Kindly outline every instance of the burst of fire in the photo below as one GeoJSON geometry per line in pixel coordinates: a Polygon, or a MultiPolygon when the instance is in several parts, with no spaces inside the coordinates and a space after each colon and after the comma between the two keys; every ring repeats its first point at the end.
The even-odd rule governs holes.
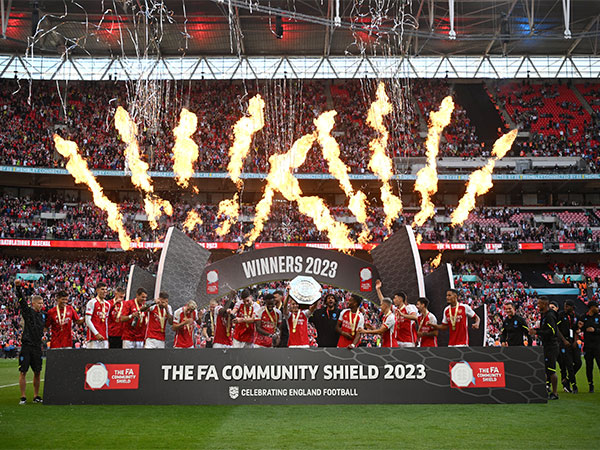
{"type": "Polygon", "coordinates": [[[249,116],[245,116],[239,119],[233,128],[234,137],[234,141],[229,150],[230,160],[228,164],[227,169],[233,182],[240,187],[241,181],[240,176],[244,161],[249,152],[252,139],[254,134],[263,128],[264,124],[264,109],[265,103],[259,93],[249,101],[248,110],[249,116]]]}
{"type": "Polygon", "coordinates": [[[279,191],[287,200],[297,202],[300,212],[313,220],[317,229],[322,232],[326,232],[333,246],[342,250],[348,250],[353,248],[354,244],[349,235],[349,229],[344,223],[338,222],[333,218],[325,202],[319,197],[313,196],[307,197],[303,196],[298,179],[293,176],[292,170],[301,166],[304,162],[307,154],[317,137],[316,134],[307,134],[298,139],[287,153],[273,155],[269,158],[270,170],[266,180],[267,184],[261,201],[257,204],[253,228],[247,237],[246,246],[252,245],[264,227],[264,223],[268,218],[275,191],[279,191]]]}
{"type": "Polygon", "coordinates": [[[119,106],[115,115],[115,125],[119,132],[122,140],[127,146],[125,151],[125,155],[132,174],[131,179],[133,184],[145,193],[144,203],[145,211],[152,229],[156,229],[158,225],[156,221],[163,212],[170,216],[173,212],[172,206],[169,201],[160,198],[154,194],[154,190],[150,176],[148,174],[148,164],[141,159],[137,137],[137,126],[125,109],[119,106]]]}
{"type": "Polygon", "coordinates": [[[423,237],[422,237],[421,233],[416,233],[415,239],[417,244],[418,245],[422,243],[422,241],[423,237]]]}
{"type": "Polygon", "coordinates": [[[402,211],[402,203],[400,198],[392,193],[391,186],[389,182],[393,174],[393,160],[387,155],[385,150],[388,142],[389,133],[383,122],[385,116],[389,114],[392,110],[392,106],[386,93],[384,83],[380,81],[376,94],[376,100],[372,103],[368,112],[367,120],[367,124],[379,133],[379,136],[373,139],[369,143],[369,148],[372,153],[368,168],[379,177],[382,182],[380,190],[385,216],[384,224],[388,229],[402,211]]]}
{"type": "Polygon", "coordinates": [[[173,167],[176,177],[176,182],[184,188],[188,187],[189,181],[194,172],[193,165],[198,158],[199,154],[198,149],[198,145],[193,141],[192,136],[195,132],[197,128],[197,116],[188,110],[183,108],[180,115],[180,120],[178,125],[173,131],[175,138],[175,143],[173,149],[173,167]]]}
{"type": "Polygon", "coordinates": [[[348,175],[349,169],[340,158],[340,150],[339,145],[336,140],[331,134],[335,121],[336,111],[329,111],[321,114],[314,122],[317,130],[317,139],[322,148],[322,152],[325,159],[328,163],[329,172],[339,181],[340,186],[349,200],[349,209],[363,228],[359,241],[366,243],[369,236],[369,232],[367,222],[367,206],[366,195],[360,191],[355,192],[352,186],[348,175]]]}
{"type": "Polygon", "coordinates": [[[486,193],[493,187],[492,175],[496,162],[505,156],[510,149],[518,133],[518,129],[514,129],[499,138],[494,144],[492,151],[492,156],[484,167],[475,171],[470,175],[465,194],[460,200],[458,206],[451,215],[451,226],[462,225],[476,205],[476,197],[486,193]]]}
{"type": "Polygon", "coordinates": [[[437,256],[430,262],[430,267],[432,268],[436,268],[440,265],[442,257],[442,252],[439,252],[437,256]]]}
{"type": "Polygon", "coordinates": [[[94,204],[107,213],[109,227],[118,234],[121,247],[125,250],[131,249],[131,240],[123,224],[123,218],[118,208],[118,205],[108,199],[104,193],[102,188],[97,181],[89,169],[86,161],[81,157],[76,143],[62,138],[55,133],[53,137],[58,152],[67,159],[66,167],[77,183],[81,183],[86,184],[92,193],[94,204]]]}
{"type": "Polygon", "coordinates": [[[450,122],[451,116],[454,109],[454,103],[452,97],[449,96],[443,99],[440,109],[436,112],[432,111],[430,114],[430,125],[426,142],[426,147],[427,165],[418,171],[415,183],[414,190],[421,193],[421,208],[414,218],[413,225],[421,226],[430,218],[435,214],[434,205],[430,198],[437,192],[438,185],[437,166],[437,158],[442,131],[450,122]]]}
{"type": "Polygon", "coordinates": [[[201,225],[203,222],[201,218],[197,212],[193,210],[190,210],[187,215],[186,219],[184,222],[183,226],[186,230],[191,231],[198,225],[201,225]]]}
{"type": "Polygon", "coordinates": [[[235,222],[239,215],[239,211],[238,194],[236,193],[233,199],[228,199],[222,200],[219,204],[219,214],[225,216],[225,218],[216,231],[219,236],[223,236],[229,233],[231,227],[235,222]]]}

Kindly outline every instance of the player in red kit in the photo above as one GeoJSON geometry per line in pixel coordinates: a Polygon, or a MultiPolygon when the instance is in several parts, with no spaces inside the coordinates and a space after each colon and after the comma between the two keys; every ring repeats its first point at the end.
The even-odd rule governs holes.
{"type": "Polygon", "coordinates": [[[172,329],[175,331],[174,348],[194,348],[194,329],[198,319],[197,305],[195,301],[191,300],[184,306],[176,310],[173,316],[172,329]]]}
{"type": "Polygon", "coordinates": [[[242,301],[236,305],[231,312],[235,317],[234,322],[235,326],[232,343],[232,348],[253,348],[254,344],[256,314],[258,310],[257,304],[253,303],[253,298],[249,290],[245,289],[242,292],[242,301]]]}
{"type": "Polygon", "coordinates": [[[73,344],[72,335],[72,323],[82,324],[85,319],[81,318],[72,306],[68,304],[68,295],[65,291],[61,291],[56,294],[57,305],[49,310],[47,314],[45,326],[49,329],[51,334],[50,349],[72,348],[73,344]]]}
{"type": "Polygon", "coordinates": [[[308,309],[301,310],[299,304],[292,298],[287,295],[284,301],[283,312],[283,316],[287,318],[286,322],[289,330],[288,344],[288,348],[310,348],[310,342],[308,332],[308,320],[316,308],[318,304],[317,302],[313,303],[308,309]]]}
{"type": "Polygon", "coordinates": [[[165,328],[167,324],[173,324],[173,314],[171,306],[168,304],[169,295],[165,292],[160,292],[160,293],[154,305],[150,306],[147,310],[147,325],[144,348],[149,349],[165,349],[165,328]]]}
{"type": "Polygon", "coordinates": [[[213,344],[213,348],[228,348],[232,347],[233,325],[233,318],[228,308],[217,303],[213,312],[215,316],[215,326],[213,344]]]}
{"type": "Polygon", "coordinates": [[[427,308],[429,304],[429,299],[422,297],[417,300],[416,306],[419,312],[419,315],[416,322],[417,324],[418,347],[437,347],[437,340],[438,330],[436,326],[437,324],[437,319],[427,308]]]}
{"type": "Polygon", "coordinates": [[[144,344],[147,323],[146,322],[147,317],[144,311],[145,304],[148,296],[147,291],[143,288],[138,288],[136,292],[136,298],[128,300],[124,303],[120,319],[124,323],[123,328],[123,349],[143,348],[144,344]]]}
{"type": "Polygon", "coordinates": [[[88,329],[87,334],[87,349],[108,349],[108,314],[112,303],[105,299],[107,291],[107,285],[101,281],[96,287],[96,297],[89,301],[86,306],[85,319],[86,325],[88,329]]]}
{"type": "Polygon", "coordinates": [[[115,296],[109,313],[108,324],[109,348],[122,348],[122,340],[123,324],[120,319],[124,303],[125,291],[123,288],[119,287],[115,290],[115,296]]]}
{"type": "Polygon", "coordinates": [[[348,302],[349,308],[342,310],[336,326],[336,330],[340,336],[338,340],[338,348],[355,348],[358,346],[360,339],[360,333],[358,333],[358,329],[364,328],[364,316],[359,310],[362,299],[353,293],[348,302]]]}
{"type": "Polygon", "coordinates": [[[258,319],[256,323],[256,329],[257,333],[255,341],[255,345],[258,347],[277,347],[280,334],[280,328],[282,321],[282,314],[280,310],[275,307],[275,298],[273,294],[266,294],[263,298],[264,306],[259,309],[256,315],[258,319]]]}
{"type": "MultiPolygon", "coordinates": [[[[417,308],[415,306],[408,303],[406,293],[400,291],[394,294],[392,310],[395,316],[395,325],[393,338],[396,342],[395,346],[402,347],[415,347],[415,337],[413,321],[416,321],[418,314],[417,308]]],[[[376,291],[380,300],[384,297],[381,291],[381,280],[376,280],[376,291]]]]}
{"type": "Polygon", "coordinates": [[[435,325],[438,330],[448,329],[449,333],[449,347],[464,347],[469,345],[468,326],[468,318],[474,318],[473,329],[478,329],[480,324],[480,319],[471,308],[470,306],[458,302],[458,292],[454,289],[448,289],[446,296],[448,305],[443,312],[442,324],[435,325]]]}
{"type": "Polygon", "coordinates": [[[381,347],[397,347],[393,337],[395,325],[395,316],[392,310],[393,301],[388,297],[383,297],[381,300],[381,307],[382,321],[381,325],[378,329],[366,330],[362,328],[357,329],[360,334],[373,334],[380,335],[382,340],[381,343],[381,347]]]}

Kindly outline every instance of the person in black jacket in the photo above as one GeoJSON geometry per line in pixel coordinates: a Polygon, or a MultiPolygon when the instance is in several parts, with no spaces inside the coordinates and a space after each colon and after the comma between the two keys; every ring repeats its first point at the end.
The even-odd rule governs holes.
{"type": "Polygon", "coordinates": [[[563,388],[566,392],[578,393],[578,388],[576,384],[576,374],[582,365],[580,351],[576,336],[578,331],[578,319],[574,312],[574,305],[572,301],[568,300],[564,302],[564,308],[563,312],[559,313],[558,321],[559,341],[560,346],[559,363],[561,371],[561,377],[563,388]]]}
{"type": "Polygon", "coordinates": [[[547,297],[543,296],[538,299],[538,309],[541,314],[540,326],[536,329],[530,329],[529,334],[538,336],[542,343],[544,351],[545,366],[547,383],[551,384],[551,392],[548,397],[551,401],[558,399],[557,390],[557,385],[556,364],[559,351],[557,332],[557,313],[549,308],[549,301],[547,297]]]}
{"type": "Polygon", "coordinates": [[[583,330],[584,336],[584,345],[583,349],[584,353],[584,357],[586,364],[586,373],[589,385],[589,392],[594,393],[593,375],[594,361],[600,369],[600,316],[597,302],[591,301],[588,304],[588,312],[582,316],[579,322],[580,329],[583,330]]]}
{"type": "Polygon", "coordinates": [[[336,330],[337,323],[341,311],[338,307],[338,302],[336,296],[332,293],[328,293],[325,297],[325,307],[316,310],[310,318],[309,321],[314,325],[317,332],[317,343],[319,347],[337,347],[339,336],[336,330]]]}
{"type": "Polygon", "coordinates": [[[35,295],[31,297],[31,306],[29,306],[26,299],[26,295],[21,284],[20,280],[15,280],[15,291],[19,304],[24,323],[21,342],[21,350],[19,356],[19,369],[20,373],[19,384],[21,393],[20,404],[26,404],[26,374],[31,366],[34,375],[33,380],[34,396],[33,403],[42,403],[42,399],[39,395],[40,382],[40,378],[42,367],[42,338],[44,331],[46,319],[46,315],[43,311],[44,304],[42,297],[35,295]]]}
{"type": "Polygon", "coordinates": [[[506,316],[503,322],[500,340],[502,346],[524,346],[524,338],[527,337],[528,342],[531,343],[531,339],[528,334],[529,329],[525,319],[520,316],[516,315],[515,306],[511,301],[504,304],[504,309],[506,316]]]}

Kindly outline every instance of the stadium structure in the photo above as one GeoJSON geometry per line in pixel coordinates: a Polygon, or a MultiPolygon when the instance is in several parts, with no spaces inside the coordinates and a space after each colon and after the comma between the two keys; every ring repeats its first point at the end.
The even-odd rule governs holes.
{"type": "MultiPolygon", "coordinates": [[[[49,300],[56,289],[67,289],[81,309],[97,280],[124,286],[132,263],[155,270],[168,227],[176,226],[211,252],[212,262],[239,253],[282,245],[342,249],[371,263],[370,251],[407,224],[413,228],[426,274],[442,263],[449,263],[464,299],[487,310],[487,345],[498,345],[503,302],[513,300],[530,323],[536,322],[535,297],[544,294],[561,303],[570,298],[580,314],[598,295],[600,232],[600,56],[600,2],[591,0],[191,0],[35,1],[1,0],[0,61],[0,259],[5,270],[0,301],[5,308],[2,344],[19,337],[9,282],[16,276],[37,283],[49,300]],[[74,175],[56,137],[75,142],[105,200],[74,175]],[[302,152],[295,146],[303,135],[313,139],[298,166],[288,162],[302,152]],[[176,134],[184,122],[183,109],[196,115],[190,133],[176,134]],[[495,143],[515,130],[505,155],[497,156],[495,143]],[[301,207],[299,198],[320,198],[325,208],[301,207]],[[118,227],[99,203],[118,205],[118,227]],[[446,107],[447,121],[436,128],[432,117],[446,107]],[[338,225],[348,231],[341,242],[333,233],[338,225]],[[260,114],[251,108],[258,95],[264,102],[260,114]],[[329,110],[331,124],[316,123],[329,110]],[[282,166],[292,179],[281,182],[282,166]],[[119,125],[119,110],[127,115],[119,125]]],[[[75,337],[84,345],[82,330],[75,337]]]]}

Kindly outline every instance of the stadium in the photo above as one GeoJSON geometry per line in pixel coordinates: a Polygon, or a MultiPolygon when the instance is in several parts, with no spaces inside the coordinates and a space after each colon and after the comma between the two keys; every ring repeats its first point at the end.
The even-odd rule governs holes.
{"type": "Polygon", "coordinates": [[[4,434],[0,447],[94,448],[139,447],[266,448],[385,447],[597,448],[596,417],[600,401],[600,335],[598,308],[600,275],[600,1],[589,0],[0,0],[0,416],[4,434]]]}

